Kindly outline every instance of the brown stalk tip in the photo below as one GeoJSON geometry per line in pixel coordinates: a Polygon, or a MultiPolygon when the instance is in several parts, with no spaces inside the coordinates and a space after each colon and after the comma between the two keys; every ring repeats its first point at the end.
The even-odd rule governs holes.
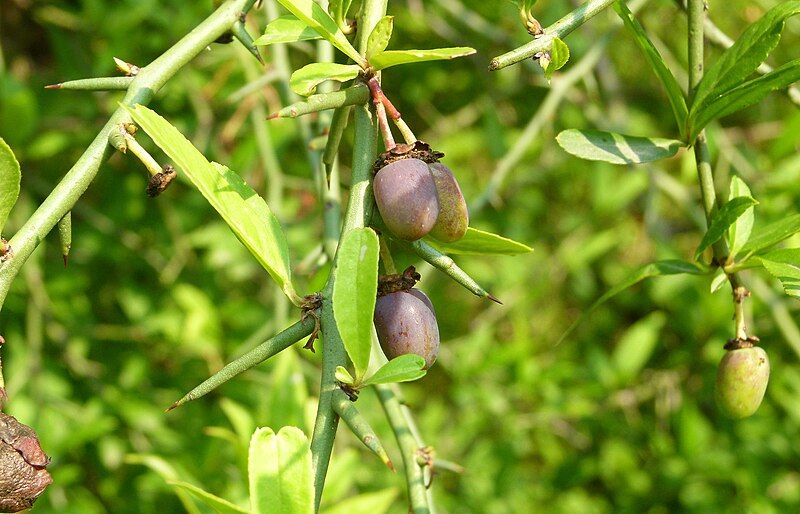
{"type": "Polygon", "coordinates": [[[170,412],[181,405],[181,401],[180,400],[175,402],[165,410],[166,414],[170,412]]]}
{"type": "Polygon", "coordinates": [[[58,89],[62,88],[62,84],[60,83],[56,84],[53,84],[44,86],[45,89],[58,89]]]}
{"type": "Polygon", "coordinates": [[[396,473],[396,470],[393,462],[389,459],[388,458],[384,461],[388,468],[394,473],[396,473]]]}
{"type": "Polygon", "coordinates": [[[64,255],[62,257],[65,270],[68,266],[68,255],[64,255]]]}
{"type": "Polygon", "coordinates": [[[499,61],[497,59],[493,59],[490,63],[488,67],[489,71],[495,71],[499,69],[500,67],[499,61]]]}
{"type": "Polygon", "coordinates": [[[503,302],[493,295],[489,293],[487,293],[486,296],[488,299],[498,304],[503,305],[503,302]]]}
{"type": "Polygon", "coordinates": [[[265,119],[270,120],[275,119],[280,117],[280,112],[276,112],[271,114],[265,119]]]}

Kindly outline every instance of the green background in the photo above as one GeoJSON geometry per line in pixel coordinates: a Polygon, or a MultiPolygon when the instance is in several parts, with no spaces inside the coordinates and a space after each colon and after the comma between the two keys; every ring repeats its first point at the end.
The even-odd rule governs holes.
{"type": "MultiPolygon", "coordinates": [[[[760,336],[773,364],[765,402],[754,417],[737,423],[724,419],[713,404],[713,381],[724,342],[734,334],[729,290],[709,293],[710,277],[670,276],[635,286],[598,310],[560,346],[555,344],[563,332],[593,301],[637,267],[658,258],[691,258],[703,231],[692,153],[682,151],[673,159],[631,168],[576,160],[559,149],[553,138],[563,128],[595,128],[656,137],[677,137],[666,96],[629,35],[618,30],[600,63],[570,90],[530,145],[517,142],[550,90],[537,64],[530,61],[496,72],[487,72],[489,59],[529,40],[511,2],[390,2],[389,13],[395,15],[394,49],[473,46],[478,54],[463,59],[399,67],[384,72],[384,88],[419,137],[445,153],[470,203],[479,198],[508,155],[521,152],[490,204],[472,211],[472,225],[531,244],[536,252],[518,257],[458,257],[458,263],[505,304],[477,299],[444,276],[395,248],[398,267],[416,263],[436,309],[443,341],[439,361],[423,380],[404,387],[425,439],[439,457],[466,467],[461,475],[442,470],[432,483],[440,512],[792,512],[800,510],[800,335],[796,306],[765,273],[747,272],[743,278],[754,294],[748,305],[750,331],[760,336]]],[[[198,193],[181,180],[156,200],[145,197],[146,173],[130,156],[114,155],[73,211],[73,248],[68,269],[63,268],[56,233],[43,242],[17,279],[0,316],[10,413],[36,428],[52,461],[54,483],[36,505],[35,512],[86,513],[181,513],[183,506],[162,477],[180,477],[236,502],[246,495],[246,442],[254,426],[298,425],[310,431],[320,356],[296,347],[201,399],[167,415],[162,410],[229,360],[291,323],[298,314],[198,193]]],[[[10,237],[72,164],[121,100],[121,94],[43,90],[44,85],[70,79],[115,74],[113,56],[144,66],[211,12],[211,2],[3,0],[0,4],[0,135],[12,146],[23,168],[22,195],[4,232],[10,237]]],[[[276,120],[267,125],[281,168],[265,168],[253,126],[281,105],[276,82],[232,102],[230,97],[261,71],[252,56],[233,44],[213,46],[167,84],[151,106],[185,133],[208,158],[230,165],[264,196],[285,227],[302,294],[318,289],[328,270],[303,261],[320,241],[322,224],[307,160],[295,120],[276,120]]],[[[782,92],[708,129],[720,194],[727,196],[727,177],[736,173],[749,184],[757,200],[756,227],[800,210],[800,112],[782,92]]],[[[403,475],[390,473],[345,430],[340,431],[324,503],[391,486],[400,491],[392,512],[405,512],[403,475]]],[[[681,84],[686,83],[685,18],[672,1],[652,0],[639,17],[681,84]]],[[[710,16],[734,38],[777,1],[711,3],[710,16]]],[[[568,37],[573,59],[553,80],[553,87],[614,24],[609,10],[568,37]]],[[[401,461],[375,395],[366,390],[358,404],[380,433],[395,462],[401,461]]],[[[800,23],[791,19],[770,62],[777,65],[797,57],[800,23]]],[[[535,11],[546,26],[573,7],[571,2],[543,1],[535,11]]],[[[289,50],[294,69],[309,62],[310,43],[289,50]]],[[[344,185],[348,183],[352,132],[347,130],[342,157],[344,185]]],[[[252,33],[262,30],[268,18],[263,9],[248,16],[252,33]]]]}

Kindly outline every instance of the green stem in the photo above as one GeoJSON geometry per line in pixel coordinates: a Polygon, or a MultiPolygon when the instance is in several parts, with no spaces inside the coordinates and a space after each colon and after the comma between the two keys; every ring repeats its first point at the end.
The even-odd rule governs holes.
{"type": "Polygon", "coordinates": [[[555,38],[563,38],[600,12],[611,5],[615,0],[590,0],[543,30],[543,34],[530,42],[493,59],[490,63],[489,70],[494,71],[522,61],[544,51],[549,50],[555,38]]]}
{"type": "Polygon", "coordinates": [[[73,80],[45,86],[45,89],[80,90],[87,91],[102,91],[127,90],[134,80],[134,77],[125,76],[123,77],[103,77],[73,80]]]}
{"type": "Polygon", "coordinates": [[[368,88],[361,84],[359,84],[342,90],[323,93],[312,95],[305,99],[283,108],[277,112],[270,115],[267,119],[282,118],[293,118],[315,112],[342,107],[367,103],[370,97],[368,88]]]}
{"type": "Polygon", "coordinates": [[[190,401],[200,398],[233,378],[284,350],[312,333],[316,324],[316,320],[313,315],[309,315],[295,323],[261,344],[225,366],[170,406],[167,411],[172,410],[190,401]]]}
{"type": "MultiPolygon", "coordinates": [[[[110,132],[122,123],[131,121],[127,111],[120,107],[113,114],[83,154],[29,219],[10,240],[14,254],[0,266],[0,305],[1,309],[12,282],[25,262],[44,238],[75,204],[86,190],[96,175],[102,163],[111,153],[108,141],[110,132]]],[[[131,83],[122,103],[128,106],[148,103],[159,89],[184,66],[229,29],[242,13],[250,9],[255,0],[229,0],[162,55],[141,70],[131,83]]]]}
{"type": "Polygon", "coordinates": [[[421,239],[410,243],[413,250],[424,260],[444,273],[456,282],[478,297],[489,299],[497,303],[502,304],[502,302],[483,288],[462,269],[447,255],[440,252],[421,239]]]}
{"type": "MultiPolygon", "coordinates": [[[[335,368],[346,365],[346,352],[337,328],[333,312],[332,295],[335,274],[333,269],[323,293],[323,300],[321,320],[323,339],[321,384],[317,413],[311,445],[315,492],[315,506],[318,511],[338,422],[333,402],[336,391],[341,391],[335,380],[335,368]]],[[[355,139],[350,197],[342,231],[342,235],[353,229],[366,226],[371,212],[373,200],[370,182],[372,166],[375,156],[377,129],[366,106],[357,106],[355,110],[355,139]]]]}
{"type": "Polygon", "coordinates": [[[153,176],[163,171],[161,166],[150,154],[147,150],[143,148],[135,138],[126,133],[124,135],[125,143],[127,150],[140,160],[147,170],[150,176],[153,176]]]}
{"type": "Polygon", "coordinates": [[[404,464],[410,505],[410,511],[414,514],[429,514],[431,510],[426,487],[423,469],[417,461],[417,457],[422,447],[418,442],[404,412],[404,407],[401,402],[399,388],[394,384],[381,384],[374,387],[399,445],[404,464]]]}
{"type": "Polygon", "coordinates": [[[357,438],[371,451],[380,458],[383,463],[393,471],[395,468],[379,438],[362,414],[358,410],[354,403],[343,391],[340,390],[334,393],[334,400],[333,406],[336,413],[346,424],[357,438]]]}

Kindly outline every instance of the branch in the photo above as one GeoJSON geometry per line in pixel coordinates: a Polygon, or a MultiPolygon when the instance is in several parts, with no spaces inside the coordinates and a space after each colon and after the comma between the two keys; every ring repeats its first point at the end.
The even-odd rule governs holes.
{"type": "Polygon", "coordinates": [[[416,439],[414,427],[410,424],[401,401],[399,387],[395,384],[382,384],[374,386],[400,448],[405,470],[410,506],[409,512],[415,514],[429,514],[431,510],[423,469],[418,460],[418,456],[425,447],[416,439]]]}
{"type": "Polygon", "coordinates": [[[616,1],[617,0],[590,0],[543,30],[542,34],[537,35],[534,40],[524,45],[492,59],[489,65],[489,71],[495,71],[527,59],[550,49],[554,38],[563,38],[570,33],[616,1]]]}
{"type": "MultiPolygon", "coordinates": [[[[90,185],[104,160],[111,154],[112,149],[108,143],[109,134],[121,123],[131,121],[127,111],[120,107],[113,114],[83,154],[39,207],[9,242],[14,254],[0,266],[0,310],[12,282],[25,262],[43,239],[74,205],[90,185]]],[[[148,103],[164,84],[197,55],[233,26],[243,12],[247,12],[256,0],[229,0],[162,55],[141,70],[130,84],[122,104],[129,106],[148,103]]]]}

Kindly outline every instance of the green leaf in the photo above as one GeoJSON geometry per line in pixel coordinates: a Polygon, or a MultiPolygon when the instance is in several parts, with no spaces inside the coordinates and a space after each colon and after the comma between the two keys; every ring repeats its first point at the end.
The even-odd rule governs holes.
{"type": "Polygon", "coordinates": [[[338,25],[322,7],[313,0],[277,0],[282,5],[300,20],[304,22],[324,38],[363,68],[367,68],[367,62],[350,43],[338,25]]]}
{"type": "Polygon", "coordinates": [[[660,80],[665,89],[680,131],[684,128],[688,114],[688,110],[685,97],[681,88],[674,76],[666,65],[658,51],[648,37],[643,27],[635,18],[625,2],[620,1],[613,4],[617,13],[623,21],[626,27],[633,35],[651,68],[660,80]]]}
{"type": "MultiPolygon", "coordinates": [[[[729,254],[729,260],[732,261],[749,239],[754,222],[754,210],[752,206],[744,211],[744,212],[728,230],[729,254]]],[[[734,175],[731,179],[729,196],[729,200],[739,197],[751,197],[751,191],[744,181],[734,175]]]]}
{"type": "Polygon", "coordinates": [[[364,381],[364,385],[369,385],[400,382],[404,382],[416,380],[422,377],[426,374],[425,365],[425,359],[419,355],[411,354],[406,354],[397,357],[386,363],[380,368],[370,377],[364,381]]]}
{"type": "Polygon", "coordinates": [[[755,231],[755,235],[743,246],[740,253],[747,255],[748,254],[756,253],[771,247],[800,231],[800,214],[794,214],[770,224],[755,231]]]}
{"type": "Polygon", "coordinates": [[[720,290],[727,280],[728,277],[723,268],[719,268],[716,273],[710,285],[710,292],[713,294],[720,290]]]}
{"type": "Polygon", "coordinates": [[[367,369],[372,342],[372,323],[376,299],[378,268],[379,243],[376,233],[370,228],[353,229],[344,235],[338,250],[333,297],[334,318],[346,350],[354,365],[357,380],[362,378],[367,369]]]}
{"type": "Polygon", "coordinates": [[[321,39],[321,36],[304,22],[291,15],[279,17],[268,24],[263,35],[254,41],[254,45],[267,45],[279,43],[288,43],[309,40],[321,39]]]}
{"type": "Polygon", "coordinates": [[[702,255],[703,251],[718,241],[733,224],[751,207],[759,202],[748,196],[739,196],[729,201],[724,205],[714,214],[709,227],[695,253],[695,260],[699,260],[702,255]]]}
{"type": "Polygon", "coordinates": [[[373,29],[368,38],[366,56],[369,61],[372,56],[384,51],[388,45],[393,31],[393,16],[385,16],[380,19],[373,29]]]}
{"type": "Polygon", "coordinates": [[[800,248],[794,248],[790,249],[782,249],[773,251],[759,257],[760,262],[769,273],[780,281],[787,295],[800,299],[800,248]]]}
{"type": "Polygon", "coordinates": [[[695,139],[701,130],[713,120],[726,116],[758,102],[771,92],[780,89],[787,87],[800,79],[800,59],[796,59],[762,76],[747,82],[701,105],[696,112],[690,113],[689,123],[691,140],[695,139]]]}
{"type": "Polygon", "coordinates": [[[717,98],[740,85],[742,81],[752,74],[778,44],[786,19],[800,12],[800,1],[788,1],[781,3],[766,13],[756,22],[750,25],[731,47],[705,71],[702,79],[696,89],[691,110],[692,114],[705,104],[717,98]]]}
{"type": "Polygon", "coordinates": [[[4,140],[0,137],[0,234],[2,234],[2,230],[11,210],[15,204],[19,195],[21,174],[19,165],[11,149],[4,140]]]}
{"type": "Polygon", "coordinates": [[[299,305],[301,301],[292,284],[287,241],[278,221],[262,198],[235,173],[221,165],[209,162],[180,132],[161,116],[144,106],[138,105],[134,108],[127,108],[133,119],[174,162],[222,217],[239,240],[243,243],[270,275],[282,288],[284,292],[295,305],[299,305]]]}
{"type": "Polygon", "coordinates": [[[625,280],[612,288],[604,294],[579,316],[558,340],[557,344],[560,344],[567,336],[593,313],[598,307],[625,290],[646,279],[659,276],[682,274],[702,275],[707,273],[707,270],[693,263],[679,260],[663,260],[648,264],[639,269],[625,280]]]}
{"type": "Polygon", "coordinates": [[[582,159],[596,161],[603,161],[615,164],[635,164],[654,161],[674,156],[684,144],[678,140],[632,136],[615,133],[592,130],[567,129],[561,132],[556,138],[559,145],[567,152],[582,159]]]}
{"type": "Polygon", "coordinates": [[[392,488],[379,491],[364,493],[346,499],[329,508],[323,510],[324,514],[384,514],[388,513],[398,493],[397,489],[392,488]]]}
{"type": "Polygon", "coordinates": [[[470,55],[475,53],[474,48],[464,47],[455,47],[453,48],[447,48],[423,50],[393,50],[380,52],[372,56],[370,63],[375,70],[379,70],[398,65],[410,63],[438,60],[447,60],[470,55]]]}
{"type": "Polygon", "coordinates": [[[290,80],[290,87],[296,93],[302,96],[308,96],[314,93],[319,84],[328,80],[334,80],[342,82],[356,78],[362,69],[356,64],[349,65],[327,62],[309,64],[292,73],[290,80]]]}
{"type": "Polygon", "coordinates": [[[355,383],[355,379],[352,376],[347,369],[341,366],[337,366],[335,372],[335,379],[340,382],[348,385],[352,385],[355,383]]]}
{"type": "Polygon", "coordinates": [[[546,79],[550,81],[555,71],[563,67],[569,59],[570,55],[569,47],[560,38],[556,37],[553,40],[552,45],[546,56],[540,57],[539,62],[544,70],[546,79]]]}
{"type": "Polygon", "coordinates": [[[177,490],[183,490],[188,492],[206,505],[212,508],[216,512],[220,514],[247,514],[250,512],[226,500],[204,490],[190,483],[181,481],[167,481],[177,490]]]}
{"type": "Polygon", "coordinates": [[[307,436],[298,428],[286,425],[276,435],[271,428],[260,428],[255,431],[250,442],[248,463],[251,510],[252,514],[312,514],[314,510],[314,495],[310,445],[307,436]]]}
{"type": "Polygon", "coordinates": [[[622,383],[626,384],[637,377],[647,362],[651,357],[660,339],[660,333],[666,322],[666,316],[661,312],[654,312],[645,318],[636,322],[625,332],[613,352],[612,359],[618,377],[622,383]]]}
{"type": "Polygon", "coordinates": [[[425,238],[426,242],[443,253],[454,254],[497,255],[514,255],[533,252],[532,248],[526,245],[499,235],[469,227],[463,237],[455,242],[445,243],[429,238],[425,238]]]}

